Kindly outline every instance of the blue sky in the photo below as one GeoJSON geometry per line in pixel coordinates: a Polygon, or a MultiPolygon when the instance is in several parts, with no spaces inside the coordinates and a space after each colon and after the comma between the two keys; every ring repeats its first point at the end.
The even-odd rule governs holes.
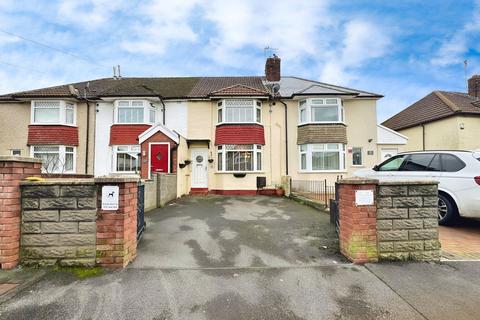
{"type": "Polygon", "coordinates": [[[282,75],[293,75],[374,92],[386,95],[378,104],[378,121],[384,120],[433,90],[465,91],[463,60],[468,59],[468,76],[480,72],[480,1],[383,1],[377,0],[361,1],[309,1],[287,0],[266,1],[192,0],[175,1],[151,0],[49,0],[0,0],[0,93],[4,93],[111,76],[113,65],[121,64],[123,76],[257,75],[263,74],[266,45],[278,49],[277,53],[282,59],[282,75]],[[50,48],[19,38],[13,34],[42,43],[50,48]]]}

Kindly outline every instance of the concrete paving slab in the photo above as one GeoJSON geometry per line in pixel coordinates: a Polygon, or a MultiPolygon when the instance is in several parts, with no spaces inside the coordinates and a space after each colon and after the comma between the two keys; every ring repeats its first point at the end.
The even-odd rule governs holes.
{"type": "Polygon", "coordinates": [[[428,319],[479,319],[480,275],[480,262],[449,262],[440,264],[430,263],[413,263],[371,264],[367,265],[368,269],[428,319]]]}

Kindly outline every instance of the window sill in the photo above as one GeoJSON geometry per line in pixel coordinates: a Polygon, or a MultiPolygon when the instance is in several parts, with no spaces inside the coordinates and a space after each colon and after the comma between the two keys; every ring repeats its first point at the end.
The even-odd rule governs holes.
{"type": "Polygon", "coordinates": [[[145,123],[115,123],[112,125],[153,125],[156,123],[152,123],[149,122],[145,123]]]}
{"type": "Polygon", "coordinates": [[[365,166],[363,165],[351,165],[351,167],[358,168],[365,168],[365,166]]]}
{"type": "Polygon", "coordinates": [[[222,123],[217,123],[217,126],[224,125],[244,125],[242,124],[249,125],[263,125],[262,123],[256,122],[220,122],[222,123]]]}
{"type": "Polygon", "coordinates": [[[30,123],[30,125],[41,126],[64,126],[73,127],[77,127],[77,125],[75,124],[58,123],[57,123],[30,123]]]}
{"type": "Polygon", "coordinates": [[[297,171],[297,173],[302,174],[320,173],[348,173],[348,171],[346,170],[317,170],[307,171],[303,170],[305,171],[297,171]]]}
{"type": "Polygon", "coordinates": [[[346,125],[345,122],[339,121],[327,121],[323,122],[306,122],[300,123],[296,126],[301,126],[313,124],[337,124],[346,125]]]}
{"type": "Polygon", "coordinates": [[[265,174],[265,172],[263,171],[216,171],[213,173],[218,174],[237,174],[241,173],[250,174],[265,174]]]}

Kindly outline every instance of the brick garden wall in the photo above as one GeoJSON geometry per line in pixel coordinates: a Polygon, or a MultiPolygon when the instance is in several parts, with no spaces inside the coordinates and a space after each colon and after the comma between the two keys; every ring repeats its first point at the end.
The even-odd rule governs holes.
{"type": "Polygon", "coordinates": [[[41,161],[36,159],[8,156],[0,156],[0,269],[11,269],[17,266],[19,262],[20,242],[21,201],[20,198],[20,181],[29,176],[38,176],[40,173],[41,161]]]}
{"type": "Polygon", "coordinates": [[[75,180],[32,182],[21,182],[22,208],[21,264],[26,265],[33,265],[42,266],[58,264],[64,266],[95,266],[96,226],[96,188],[93,179],[87,180],[75,180]]]}
{"type": "Polygon", "coordinates": [[[98,186],[98,213],[96,241],[97,243],[96,253],[97,257],[96,261],[98,265],[110,268],[120,268],[124,267],[136,257],[136,253],[137,241],[136,237],[137,225],[137,191],[138,179],[134,178],[96,178],[95,180],[98,186]],[[120,194],[119,206],[119,210],[101,210],[101,191],[103,185],[118,185],[120,194]]]}
{"type": "Polygon", "coordinates": [[[378,187],[378,199],[377,222],[379,256],[380,260],[421,260],[434,261],[440,259],[440,244],[438,238],[438,211],[437,207],[438,197],[437,184],[433,182],[409,182],[400,182],[380,183],[378,187]]]}

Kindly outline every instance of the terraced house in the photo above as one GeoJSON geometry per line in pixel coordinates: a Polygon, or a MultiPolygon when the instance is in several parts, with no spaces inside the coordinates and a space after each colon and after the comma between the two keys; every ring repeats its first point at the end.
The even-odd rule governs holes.
{"type": "Polygon", "coordinates": [[[273,189],[281,183],[282,176],[288,175],[295,179],[310,180],[327,179],[334,182],[339,176],[347,176],[358,168],[375,165],[379,158],[376,110],[376,103],[381,95],[300,78],[280,75],[280,59],[275,56],[267,59],[264,76],[221,77],[133,78],[114,77],[9,94],[0,96],[0,154],[34,156],[44,160],[43,170],[51,174],[85,174],[98,176],[119,175],[139,175],[147,180],[154,173],[177,173],[177,195],[193,192],[236,193],[255,193],[258,187],[273,189]]]}

